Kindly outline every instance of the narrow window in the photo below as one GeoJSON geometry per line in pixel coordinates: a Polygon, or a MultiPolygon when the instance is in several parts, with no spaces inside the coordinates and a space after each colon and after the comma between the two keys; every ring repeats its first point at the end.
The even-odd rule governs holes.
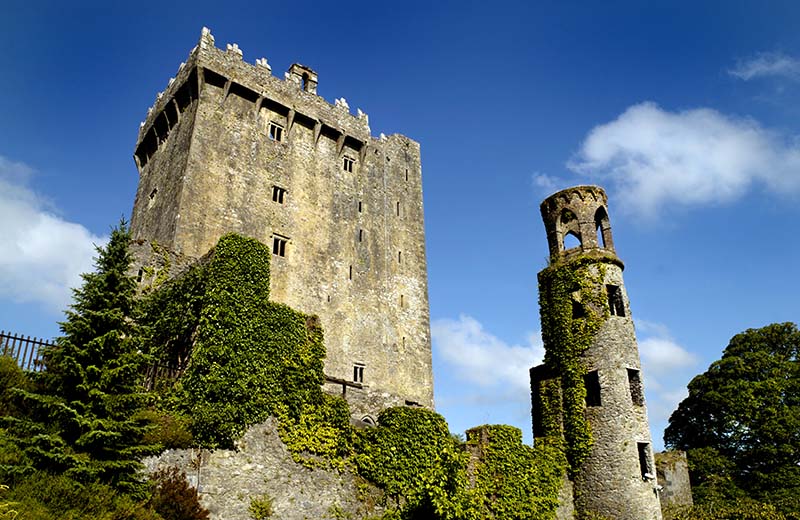
{"type": "Polygon", "coordinates": [[[283,141],[283,134],[284,130],[282,126],[274,122],[270,121],[268,129],[268,135],[270,139],[279,142],[283,141]]]}
{"type": "Polygon", "coordinates": [[[400,307],[402,308],[404,305],[404,297],[401,293],[400,298],[400,307]]]}
{"type": "Polygon", "coordinates": [[[399,264],[402,263],[402,252],[400,251],[398,251],[398,262],[399,264]]]}
{"type": "Polygon", "coordinates": [[[400,216],[400,204],[399,200],[396,204],[396,212],[397,216],[400,216]]]}
{"type": "Polygon", "coordinates": [[[408,170],[406,167],[405,172],[405,180],[408,181],[408,170]]]}
{"type": "Polygon", "coordinates": [[[402,344],[403,348],[405,348],[406,338],[404,337],[402,337],[402,344]]]}
{"type": "Polygon", "coordinates": [[[157,188],[153,188],[149,196],[149,199],[152,200],[156,197],[158,190],[157,188]]]}
{"type": "Polygon", "coordinates": [[[359,242],[362,242],[363,240],[363,229],[360,229],[359,232],[358,238],[359,242]]]}
{"type": "Polygon", "coordinates": [[[347,156],[343,156],[343,169],[344,171],[352,173],[354,169],[354,159],[351,158],[347,156]]]}
{"type": "Polygon", "coordinates": [[[144,272],[142,268],[141,267],[138,271],[137,276],[137,283],[141,283],[142,281],[144,272]]]}
{"type": "Polygon", "coordinates": [[[362,203],[360,200],[358,203],[358,212],[361,213],[362,211],[362,203]]]}
{"type": "Polygon", "coordinates": [[[625,308],[620,287],[615,285],[606,285],[610,315],[624,317],[625,315],[625,308]]]}
{"type": "Polygon", "coordinates": [[[288,238],[277,235],[273,235],[273,254],[279,256],[284,257],[286,254],[286,246],[288,238]]]}
{"type": "Polygon", "coordinates": [[[640,468],[641,475],[643,480],[651,480],[655,478],[650,464],[650,447],[649,443],[642,443],[637,443],[640,468]]]}
{"type": "Polygon", "coordinates": [[[272,200],[283,205],[286,192],[286,190],[282,188],[277,186],[272,186],[272,200]]]}
{"type": "Polygon", "coordinates": [[[643,406],[644,402],[643,387],[640,372],[639,370],[628,368],[627,371],[630,392],[633,404],[637,406],[643,406]]]}
{"type": "Polygon", "coordinates": [[[575,319],[583,318],[587,315],[583,304],[575,299],[572,299],[572,318],[575,319]]]}
{"type": "Polygon", "coordinates": [[[302,75],[301,82],[301,89],[304,91],[308,91],[309,74],[305,73],[302,75]]]}
{"type": "Polygon", "coordinates": [[[353,274],[353,269],[351,264],[349,267],[349,280],[352,280],[353,274]]]}
{"type": "Polygon", "coordinates": [[[364,379],[364,371],[365,365],[359,363],[355,363],[353,369],[353,381],[357,383],[363,383],[364,379]]]}
{"type": "Polygon", "coordinates": [[[601,406],[601,400],[599,376],[598,371],[594,370],[584,375],[584,382],[586,390],[586,405],[589,407],[601,406]]]}

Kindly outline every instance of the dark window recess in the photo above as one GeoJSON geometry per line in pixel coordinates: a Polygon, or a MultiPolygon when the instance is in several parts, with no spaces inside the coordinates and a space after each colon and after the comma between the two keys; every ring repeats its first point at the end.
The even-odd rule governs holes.
{"type": "Polygon", "coordinates": [[[402,263],[402,252],[400,251],[398,251],[398,263],[402,263]]]}
{"type": "Polygon", "coordinates": [[[637,406],[644,406],[644,399],[643,388],[640,371],[635,369],[628,368],[627,371],[630,392],[633,404],[637,406]]]}
{"type": "Polygon", "coordinates": [[[269,138],[275,141],[281,142],[283,139],[284,130],[282,126],[274,122],[269,122],[268,133],[269,138]]]}
{"type": "Polygon", "coordinates": [[[363,240],[363,230],[361,229],[360,228],[358,238],[359,242],[362,242],[363,240]]]}
{"type": "Polygon", "coordinates": [[[606,285],[610,315],[625,317],[625,307],[622,296],[622,293],[619,286],[613,285],[606,285]]]}
{"type": "Polygon", "coordinates": [[[639,442],[637,445],[641,476],[643,480],[651,480],[655,478],[653,471],[650,465],[650,443],[643,443],[639,442]]]}
{"type": "Polygon", "coordinates": [[[284,257],[286,253],[286,246],[288,239],[284,237],[274,236],[273,239],[273,254],[279,256],[284,257]]]}
{"type": "Polygon", "coordinates": [[[361,213],[362,211],[362,203],[360,200],[358,203],[358,212],[361,213]]]}
{"type": "Polygon", "coordinates": [[[400,295],[400,306],[401,308],[404,307],[404,296],[402,295],[400,295]]]}
{"type": "Polygon", "coordinates": [[[354,169],[354,166],[355,160],[347,156],[343,156],[343,169],[344,171],[352,173],[354,169]]]}
{"type": "Polygon", "coordinates": [[[406,167],[405,172],[405,180],[408,181],[408,170],[406,167]]]}
{"type": "Polygon", "coordinates": [[[349,268],[349,279],[352,280],[353,270],[352,265],[350,265],[349,268]]]}
{"type": "Polygon", "coordinates": [[[365,366],[362,364],[355,364],[353,368],[353,381],[357,383],[363,383],[364,379],[364,370],[365,366]]]}
{"type": "Polygon", "coordinates": [[[276,186],[272,186],[272,200],[278,203],[283,204],[286,193],[286,189],[276,186]]]}
{"type": "Polygon", "coordinates": [[[597,370],[584,374],[584,382],[586,390],[586,406],[591,407],[601,406],[601,392],[599,378],[599,374],[597,370]]]}
{"type": "Polygon", "coordinates": [[[582,318],[586,317],[586,312],[584,307],[582,303],[574,299],[572,301],[572,318],[575,319],[582,318]]]}
{"type": "Polygon", "coordinates": [[[400,216],[400,204],[399,200],[396,204],[396,212],[397,216],[400,216]]]}
{"type": "Polygon", "coordinates": [[[158,192],[158,189],[154,187],[149,196],[149,199],[152,201],[156,196],[158,192]]]}
{"type": "Polygon", "coordinates": [[[142,268],[141,267],[138,271],[137,276],[137,283],[141,283],[142,281],[144,272],[142,268]]]}

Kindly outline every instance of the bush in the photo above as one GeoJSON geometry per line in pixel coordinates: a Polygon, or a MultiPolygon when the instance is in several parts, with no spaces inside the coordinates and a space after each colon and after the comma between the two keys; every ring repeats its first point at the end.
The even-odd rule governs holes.
{"type": "Polygon", "coordinates": [[[200,504],[197,490],[188,483],[185,473],[181,472],[176,468],[172,467],[167,469],[163,469],[155,473],[151,478],[155,483],[155,487],[151,501],[152,508],[166,520],[208,520],[210,512],[200,504]]]}
{"type": "Polygon", "coordinates": [[[253,520],[267,520],[271,518],[273,514],[273,499],[265,494],[260,497],[251,498],[248,512],[253,520]]]}

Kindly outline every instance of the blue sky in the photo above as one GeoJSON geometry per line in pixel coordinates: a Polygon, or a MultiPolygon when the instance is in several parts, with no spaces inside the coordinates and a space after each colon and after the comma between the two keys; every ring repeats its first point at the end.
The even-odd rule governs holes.
{"type": "Polygon", "coordinates": [[[298,61],[319,72],[319,94],[331,102],[340,97],[369,114],[373,134],[401,132],[421,142],[437,407],[456,432],[486,422],[516,424],[531,439],[526,369],[541,357],[535,273],[544,267],[548,249],[537,205],[554,190],[574,184],[597,183],[607,188],[616,250],[626,264],[625,278],[640,344],[654,441],[659,445],[667,416],[684,394],[687,381],[717,359],[733,333],[774,322],[797,321],[800,280],[794,272],[800,248],[795,236],[800,215],[800,6],[792,2],[405,2],[117,3],[8,1],[0,6],[0,300],[0,328],[43,337],[54,336],[76,274],[91,267],[92,242],[100,242],[119,218],[130,214],[138,178],[132,155],[140,120],[199,38],[201,27],[210,26],[219,46],[237,42],[248,62],[266,56],[277,75],[298,61]]]}

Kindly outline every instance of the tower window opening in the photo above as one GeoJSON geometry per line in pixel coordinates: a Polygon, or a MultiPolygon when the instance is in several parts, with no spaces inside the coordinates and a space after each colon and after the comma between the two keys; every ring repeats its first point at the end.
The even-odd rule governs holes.
{"type": "Polygon", "coordinates": [[[268,130],[268,135],[271,140],[279,142],[283,141],[284,129],[282,126],[270,120],[268,130]]]}
{"type": "Polygon", "coordinates": [[[606,285],[610,315],[615,316],[625,317],[625,307],[620,287],[615,285],[606,285]]]}
{"type": "Polygon", "coordinates": [[[398,263],[402,263],[402,252],[400,251],[398,251],[398,263]]]}
{"type": "Polygon", "coordinates": [[[141,283],[143,278],[144,271],[141,267],[138,271],[136,281],[138,282],[136,283],[141,283]]]}
{"type": "Polygon", "coordinates": [[[343,164],[343,170],[347,172],[352,173],[354,170],[354,166],[355,160],[347,156],[344,156],[342,166],[343,164]]]}
{"type": "Polygon", "coordinates": [[[408,181],[408,170],[406,167],[405,172],[405,180],[408,181]]]}
{"type": "Polygon", "coordinates": [[[399,200],[396,204],[396,214],[399,218],[400,214],[400,204],[399,200]]]}
{"type": "Polygon", "coordinates": [[[362,211],[362,203],[360,200],[358,203],[358,212],[361,213],[362,211]]]}
{"type": "Polygon", "coordinates": [[[597,370],[594,370],[584,375],[584,383],[586,390],[586,407],[594,407],[601,406],[601,392],[599,378],[599,374],[597,370]]]}
{"type": "Polygon", "coordinates": [[[348,279],[351,280],[352,280],[353,276],[353,268],[351,264],[349,267],[349,275],[348,279]]]}
{"type": "Polygon", "coordinates": [[[595,226],[597,234],[597,244],[604,248],[613,248],[611,243],[609,219],[605,208],[599,207],[595,213],[595,226]]]}
{"type": "Polygon", "coordinates": [[[283,205],[286,192],[286,189],[276,186],[272,186],[272,200],[283,205]]]}
{"type": "Polygon", "coordinates": [[[306,73],[304,73],[301,78],[301,87],[303,91],[308,91],[309,83],[309,75],[306,73]]]}
{"type": "Polygon", "coordinates": [[[363,229],[360,229],[359,232],[358,237],[358,241],[361,242],[363,241],[363,229]]]}
{"type": "Polygon", "coordinates": [[[273,254],[279,256],[284,257],[286,254],[286,246],[288,241],[287,237],[277,235],[273,235],[273,254]]]}
{"type": "Polygon", "coordinates": [[[572,319],[586,318],[586,311],[582,303],[574,299],[573,298],[572,302],[572,319]]]}
{"type": "Polygon", "coordinates": [[[404,306],[404,295],[401,294],[400,297],[400,307],[403,308],[404,306]]]}
{"type": "Polygon", "coordinates": [[[644,406],[644,397],[643,388],[640,371],[635,369],[628,368],[627,371],[629,385],[632,403],[637,406],[644,406]]]}
{"type": "Polygon", "coordinates": [[[153,188],[153,189],[150,193],[149,198],[151,201],[154,200],[158,192],[158,190],[157,188],[153,188]]]}
{"type": "Polygon", "coordinates": [[[563,245],[564,250],[567,250],[581,247],[582,243],[580,237],[572,231],[570,231],[564,236],[563,245]]]}
{"type": "Polygon", "coordinates": [[[653,480],[655,477],[650,461],[651,458],[650,453],[650,444],[646,443],[638,442],[637,445],[641,476],[644,481],[653,480]]]}

